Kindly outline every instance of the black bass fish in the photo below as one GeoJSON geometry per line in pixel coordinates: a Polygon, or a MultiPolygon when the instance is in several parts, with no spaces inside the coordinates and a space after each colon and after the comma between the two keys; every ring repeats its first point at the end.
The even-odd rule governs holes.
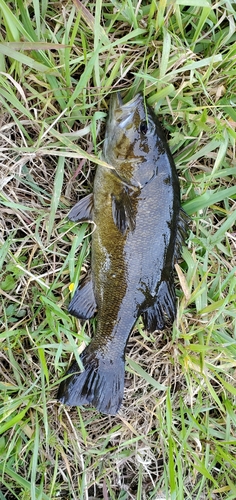
{"type": "Polygon", "coordinates": [[[118,412],[123,399],[125,366],[125,351],[127,342],[138,317],[142,315],[145,328],[149,331],[160,330],[173,323],[176,315],[176,301],[173,277],[174,265],[180,254],[182,243],[186,236],[186,217],[181,209],[179,183],[175,165],[160,124],[152,110],[145,102],[141,93],[124,105],[118,92],[111,100],[106,129],[103,151],[103,158],[114,168],[97,167],[93,193],[80,200],[70,212],[69,217],[72,221],[92,220],[97,226],[92,235],[92,251],[91,274],[79,285],[69,306],[69,313],[83,320],[91,318],[97,313],[97,328],[95,336],[80,356],[85,370],[80,372],[77,362],[73,363],[59,388],[58,399],[63,403],[73,406],[78,406],[90,403],[103,413],[114,415],[118,412]]]}

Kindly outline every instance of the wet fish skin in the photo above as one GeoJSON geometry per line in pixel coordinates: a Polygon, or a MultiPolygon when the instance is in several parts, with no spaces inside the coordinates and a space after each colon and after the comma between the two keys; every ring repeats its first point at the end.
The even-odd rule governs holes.
{"type": "Polygon", "coordinates": [[[69,307],[69,313],[84,319],[92,317],[97,310],[97,329],[94,337],[81,356],[85,371],[81,373],[75,361],[68,372],[68,376],[60,385],[58,399],[65,404],[78,406],[89,403],[105,414],[115,415],[120,407],[123,398],[125,363],[125,350],[128,339],[138,317],[142,314],[145,327],[150,331],[163,328],[174,321],[176,314],[175,295],[173,278],[174,264],[179,255],[182,242],[186,235],[186,221],[181,212],[179,183],[175,165],[161,127],[152,110],[148,107],[140,94],[127,104],[123,104],[118,93],[111,101],[104,142],[103,157],[113,168],[97,167],[93,194],[78,202],[69,215],[72,221],[93,220],[97,226],[92,236],[92,250],[91,275],[84,284],[79,285],[69,307]]]}

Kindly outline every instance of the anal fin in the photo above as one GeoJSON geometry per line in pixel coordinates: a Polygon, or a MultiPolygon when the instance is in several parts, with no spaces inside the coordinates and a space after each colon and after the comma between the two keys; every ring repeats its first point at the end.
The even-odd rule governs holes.
{"type": "Polygon", "coordinates": [[[68,308],[68,312],[72,315],[80,319],[89,319],[93,317],[96,312],[97,308],[96,301],[94,296],[93,285],[91,276],[89,276],[80,283],[77,288],[71,301],[68,308]]]}

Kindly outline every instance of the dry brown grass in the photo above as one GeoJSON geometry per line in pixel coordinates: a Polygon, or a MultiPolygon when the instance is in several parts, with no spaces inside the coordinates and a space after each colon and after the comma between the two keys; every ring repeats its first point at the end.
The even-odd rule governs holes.
{"type": "MultiPolygon", "coordinates": [[[[235,338],[235,121],[235,12],[231,3],[213,3],[209,9],[204,3],[165,5],[123,2],[122,7],[112,1],[101,6],[99,2],[83,5],[88,10],[73,10],[72,3],[29,3],[23,8],[20,1],[11,6],[12,17],[7,9],[8,3],[0,0],[1,17],[0,86],[0,222],[1,320],[0,387],[1,391],[0,428],[0,499],[87,499],[188,500],[223,499],[232,500],[236,497],[235,338]],[[184,250],[176,285],[178,301],[178,317],[173,329],[147,336],[140,320],[128,343],[125,396],[121,410],[116,417],[101,416],[92,408],[68,408],[58,404],[55,397],[59,381],[82,342],[88,342],[96,327],[95,320],[83,325],[66,313],[70,292],[68,286],[87,273],[89,266],[89,226],[69,223],[66,217],[69,209],[78,199],[92,190],[96,159],[101,152],[105,118],[110,92],[120,89],[129,97],[142,88],[167,131],[178,168],[185,207],[193,216],[188,246],[184,250]],[[94,55],[95,38],[99,51],[94,55]],[[3,44],[13,41],[17,46],[3,44]]],[[[75,1],[76,9],[81,9],[81,2],[75,1]]]]}

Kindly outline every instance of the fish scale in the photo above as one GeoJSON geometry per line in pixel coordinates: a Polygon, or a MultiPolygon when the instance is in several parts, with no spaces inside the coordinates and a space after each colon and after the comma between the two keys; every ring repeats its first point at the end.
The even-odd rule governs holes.
{"type": "Polygon", "coordinates": [[[74,221],[92,220],[97,225],[92,235],[91,274],[79,285],[69,306],[69,312],[78,318],[88,319],[97,314],[96,334],[80,356],[85,370],[81,372],[75,360],[59,388],[58,397],[61,402],[73,406],[91,404],[103,413],[113,415],[117,413],[123,400],[125,368],[125,350],[131,332],[139,315],[142,315],[145,328],[149,331],[160,330],[173,323],[176,315],[176,303],[173,277],[175,260],[179,257],[182,243],[187,235],[187,220],[181,208],[179,183],[175,165],[162,129],[152,110],[145,102],[143,96],[139,94],[127,104],[123,103],[120,94],[115,94],[111,100],[107,122],[103,150],[103,157],[113,168],[97,167],[93,193],[78,202],[69,214],[69,218],[74,221]]]}

